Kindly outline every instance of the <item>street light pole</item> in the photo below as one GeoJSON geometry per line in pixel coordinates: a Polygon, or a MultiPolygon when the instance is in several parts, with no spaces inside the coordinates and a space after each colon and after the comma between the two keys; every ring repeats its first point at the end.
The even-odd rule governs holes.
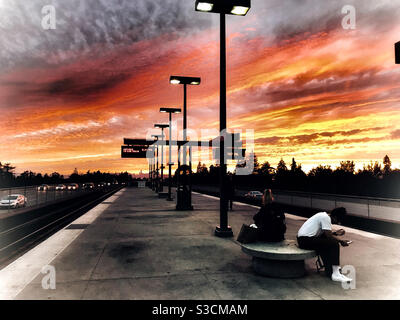
{"type": "Polygon", "coordinates": [[[172,113],[181,113],[181,109],[175,108],[160,108],[160,112],[165,113],[169,113],[169,125],[168,123],[169,131],[169,159],[168,163],[169,169],[169,175],[168,194],[167,201],[172,201],[171,188],[172,190],[172,167],[173,163],[171,162],[172,156],[172,113]]]}
{"type": "Polygon", "coordinates": [[[156,151],[156,158],[157,156],[156,165],[156,190],[155,190],[158,194],[159,184],[159,159],[158,146],[157,144],[156,151]]]}
{"type": "Polygon", "coordinates": [[[164,157],[163,149],[164,151],[164,129],[170,126],[167,124],[155,124],[154,127],[156,128],[160,128],[162,131],[162,136],[161,134],[162,139],[161,152],[161,185],[159,189],[159,192],[163,193],[163,185],[164,181],[163,178],[164,160],[163,155],[164,157]]]}
{"type": "Polygon", "coordinates": [[[171,160],[172,154],[172,147],[171,143],[172,131],[172,112],[169,112],[169,138],[168,136],[169,142],[169,154],[168,163],[169,169],[168,176],[169,174],[168,183],[168,194],[167,201],[171,201],[173,200],[171,195],[172,183],[171,179],[172,171],[172,164],[171,160]]]}
{"type": "MultiPolygon", "coordinates": [[[[156,158],[157,156],[156,165],[156,177],[155,190],[158,194],[159,190],[159,160],[158,143],[156,146],[156,158]]],[[[160,135],[152,135],[152,137],[156,139],[157,142],[159,139],[160,135]]]]}
{"type": "MultiPolygon", "coordinates": [[[[184,143],[182,151],[182,160],[185,167],[187,163],[187,149],[186,145],[187,137],[187,85],[200,85],[201,78],[197,77],[177,76],[170,76],[170,84],[183,84],[184,88],[183,100],[183,139],[184,143]]],[[[191,186],[189,186],[188,191],[182,192],[183,197],[184,201],[178,204],[179,210],[191,210],[194,208],[191,204],[191,186]]],[[[189,164],[189,179],[186,179],[186,166],[183,172],[184,177],[183,178],[184,183],[187,183],[187,180],[191,181],[190,177],[191,175],[191,161],[189,164]]],[[[180,164],[178,160],[178,169],[180,168],[180,164]]],[[[178,152],[180,151],[178,147],[178,152]]]]}
{"type": "MultiPolygon", "coordinates": [[[[184,95],[183,100],[184,98],[183,107],[184,110],[183,115],[183,141],[186,142],[187,140],[187,85],[188,84],[184,83],[184,95]]],[[[186,165],[186,155],[187,149],[186,151],[186,146],[184,146],[183,151],[183,164],[186,165]]]]}
{"type": "Polygon", "coordinates": [[[225,13],[220,12],[220,17],[220,225],[216,227],[215,234],[222,237],[228,237],[233,236],[232,229],[228,225],[228,217],[227,208],[228,206],[226,194],[226,166],[224,156],[225,152],[224,143],[224,138],[222,134],[226,129],[226,55],[226,30],[225,13]]]}
{"type": "Polygon", "coordinates": [[[152,190],[154,191],[154,177],[155,179],[154,172],[154,166],[155,156],[154,158],[155,154],[155,150],[153,149],[152,151],[153,157],[151,161],[152,178],[151,185],[152,190]]]}
{"type": "Polygon", "coordinates": [[[220,225],[215,228],[215,235],[221,237],[232,237],[233,235],[232,229],[228,225],[228,217],[227,212],[228,206],[226,194],[226,166],[224,157],[225,155],[225,143],[223,134],[224,134],[227,126],[226,115],[226,20],[225,14],[242,15],[246,15],[250,7],[250,0],[195,0],[195,10],[197,11],[218,13],[220,16],[220,140],[220,211],[220,225]]]}
{"type": "MultiPolygon", "coordinates": [[[[163,158],[163,152],[164,146],[162,143],[161,149],[161,185],[159,191],[159,192],[163,192],[163,171],[164,167],[163,158]]],[[[164,142],[164,128],[162,128],[162,142],[163,144],[164,142]]]]}

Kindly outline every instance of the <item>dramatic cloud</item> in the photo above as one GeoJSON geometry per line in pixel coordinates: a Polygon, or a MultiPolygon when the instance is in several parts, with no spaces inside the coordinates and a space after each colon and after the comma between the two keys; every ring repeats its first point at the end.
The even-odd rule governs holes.
{"type": "MultiPolygon", "coordinates": [[[[325,144],[328,140],[330,144],[331,142],[336,143],[337,140],[333,141],[325,139],[320,138],[331,138],[339,136],[347,136],[345,137],[356,135],[363,133],[372,133],[375,131],[379,131],[385,129],[385,127],[378,127],[374,128],[358,129],[348,131],[344,131],[326,132],[316,133],[305,135],[300,135],[279,137],[273,136],[275,137],[268,137],[256,139],[255,143],[266,144],[284,144],[289,143],[298,145],[301,144],[305,144],[313,142],[320,140],[318,143],[321,144],[325,144]]],[[[347,140],[341,140],[341,142],[345,142],[347,140]]],[[[393,137],[396,133],[392,133],[393,137]]],[[[347,141],[351,141],[350,139],[347,141]]]]}
{"type": "MultiPolygon", "coordinates": [[[[70,0],[0,1],[0,79],[1,143],[0,160],[16,164],[18,169],[53,170],[69,173],[75,168],[139,171],[148,169],[145,161],[127,161],[120,159],[119,148],[124,137],[144,137],[155,122],[166,122],[167,118],[158,111],[161,106],[182,107],[183,87],[170,85],[168,79],[171,74],[201,76],[202,84],[188,87],[188,125],[200,133],[200,129],[217,129],[219,125],[219,25],[218,15],[194,12],[194,1],[166,0],[70,0]],[[42,6],[49,4],[56,8],[57,26],[56,30],[42,30],[42,6]]],[[[400,1],[346,0],[323,2],[316,0],[254,1],[247,17],[227,16],[227,104],[228,124],[230,128],[255,129],[255,151],[261,162],[267,160],[273,164],[281,158],[289,160],[294,156],[306,170],[319,163],[337,165],[340,160],[355,160],[358,165],[371,160],[379,160],[388,153],[394,166],[400,165],[399,124],[400,118],[400,68],[394,64],[393,43],[399,40],[400,1]],[[353,5],[356,10],[356,30],[343,30],[341,23],[344,16],[341,11],[344,5],[353,5]]],[[[181,129],[182,117],[175,116],[181,129]]]]}
{"type": "Polygon", "coordinates": [[[194,4],[189,1],[159,0],[87,0],[83,1],[79,0],[54,0],[49,3],[55,7],[57,26],[55,30],[43,30],[42,25],[42,8],[50,2],[46,0],[27,1],[21,0],[6,1],[0,8],[1,17],[0,22],[0,48],[2,48],[0,58],[0,70],[11,67],[32,66],[46,68],[50,68],[61,63],[67,63],[83,55],[96,57],[101,53],[114,50],[122,46],[129,46],[137,42],[156,38],[166,33],[169,39],[176,39],[183,35],[210,27],[210,21],[206,16],[193,13],[194,4]]]}

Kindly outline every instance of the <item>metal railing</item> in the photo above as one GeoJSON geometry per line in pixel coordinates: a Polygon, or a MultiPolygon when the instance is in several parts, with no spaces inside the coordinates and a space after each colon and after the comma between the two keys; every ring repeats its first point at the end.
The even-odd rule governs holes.
{"type": "Polygon", "coordinates": [[[313,193],[289,191],[275,190],[274,194],[277,202],[290,205],[310,208],[320,210],[331,210],[337,207],[345,207],[349,215],[353,215],[380,220],[400,222],[400,199],[378,198],[359,196],[339,195],[333,194],[313,193]]]}
{"type": "MultiPolygon", "coordinates": [[[[367,218],[393,222],[400,222],[400,199],[381,198],[333,194],[278,190],[273,190],[276,202],[283,204],[314,209],[324,211],[328,211],[338,207],[345,207],[349,215],[361,216],[367,218]]],[[[218,192],[217,187],[209,185],[199,185],[194,188],[199,191],[211,191],[215,193],[218,192]]],[[[244,196],[250,189],[236,189],[235,194],[236,197],[243,198],[244,196]]],[[[256,188],[251,190],[263,191],[256,188]]]]}

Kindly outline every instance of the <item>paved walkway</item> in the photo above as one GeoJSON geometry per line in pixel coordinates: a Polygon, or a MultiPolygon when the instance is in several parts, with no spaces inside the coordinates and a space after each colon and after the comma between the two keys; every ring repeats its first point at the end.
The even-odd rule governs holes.
{"type": "MultiPolygon", "coordinates": [[[[193,194],[194,211],[174,211],[175,203],[160,199],[150,189],[126,188],[77,220],[68,228],[64,229],[0,272],[0,295],[3,289],[3,298],[32,299],[235,299],[400,299],[400,240],[346,228],[348,234],[345,238],[353,240],[352,246],[341,249],[342,265],[354,265],[356,272],[356,289],[343,289],[340,283],[335,283],[316,272],[314,258],[307,261],[307,276],[299,279],[274,279],[256,275],[251,268],[251,258],[242,252],[239,245],[235,240],[242,224],[252,222],[252,216],[257,212],[257,208],[242,204],[234,204],[234,211],[229,213],[229,222],[235,233],[234,239],[217,238],[213,234],[215,227],[219,222],[219,200],[199,194],[193,194]],[[45,275],[40,273],[40,268],[48,264],[56,268],[56,290],[42,289],[42,280],[45,275]]],[[[288,229],[286,238],[293,239],[304,218],[288,215],[287,220],[288,229]]]]}

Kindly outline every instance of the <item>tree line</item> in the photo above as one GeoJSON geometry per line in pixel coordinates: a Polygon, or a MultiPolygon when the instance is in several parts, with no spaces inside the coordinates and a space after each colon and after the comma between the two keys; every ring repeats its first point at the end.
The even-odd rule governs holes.
{"type": "Polygon", "coordinates": [[[107,173],[99,171],[100,170],[91,172],[90,170],[85,173],[80,174],[76,168],[68,178],[58,172],[54,172],[50,174],[44,173],[46,174],[36,173],[28,170],[18,175],[13,171],[17,168],[9,163],[2,164],[0,161],[0,188],[28,186],[44,184],[78,183],[92,182],[96,183],[101,182],[109,182],[128,183],[132,181],[132,177],[128,172],[114,173],[107,173]]]}
{"type": "MultiPolygon", "coordinates": [[[[274,189],[306,192],[325,193],[348,195],[390,198],[400,198],[400,169],[393,169],[390,158],[386,155],[383,159],[382,163],[375,161],[363,166],[363,169],[356,170],[354,161],[341,161],[339,166],[334,169],[329,165],[319,165],[313,168],[307,174],[303,170],[301,164],[298,164],[294,158],[288,166],[282,158],[275,168],[267,161],[261,164],[254,153],[254,170],[252,174],[247,176],[240,176],[235,174],[236,169],[231,175],[231,180],[234,184],[236,188],[255,189],[273,188],[274,189]]],[[[219,165],[211,165],[208,169],[204,164],[199,163],[196,171],[193,175],[193,184],[219,184],[219,165]]],[[[236,167],[244,167],[251,156],[244,161],[238,163],[236,167]]]]}

